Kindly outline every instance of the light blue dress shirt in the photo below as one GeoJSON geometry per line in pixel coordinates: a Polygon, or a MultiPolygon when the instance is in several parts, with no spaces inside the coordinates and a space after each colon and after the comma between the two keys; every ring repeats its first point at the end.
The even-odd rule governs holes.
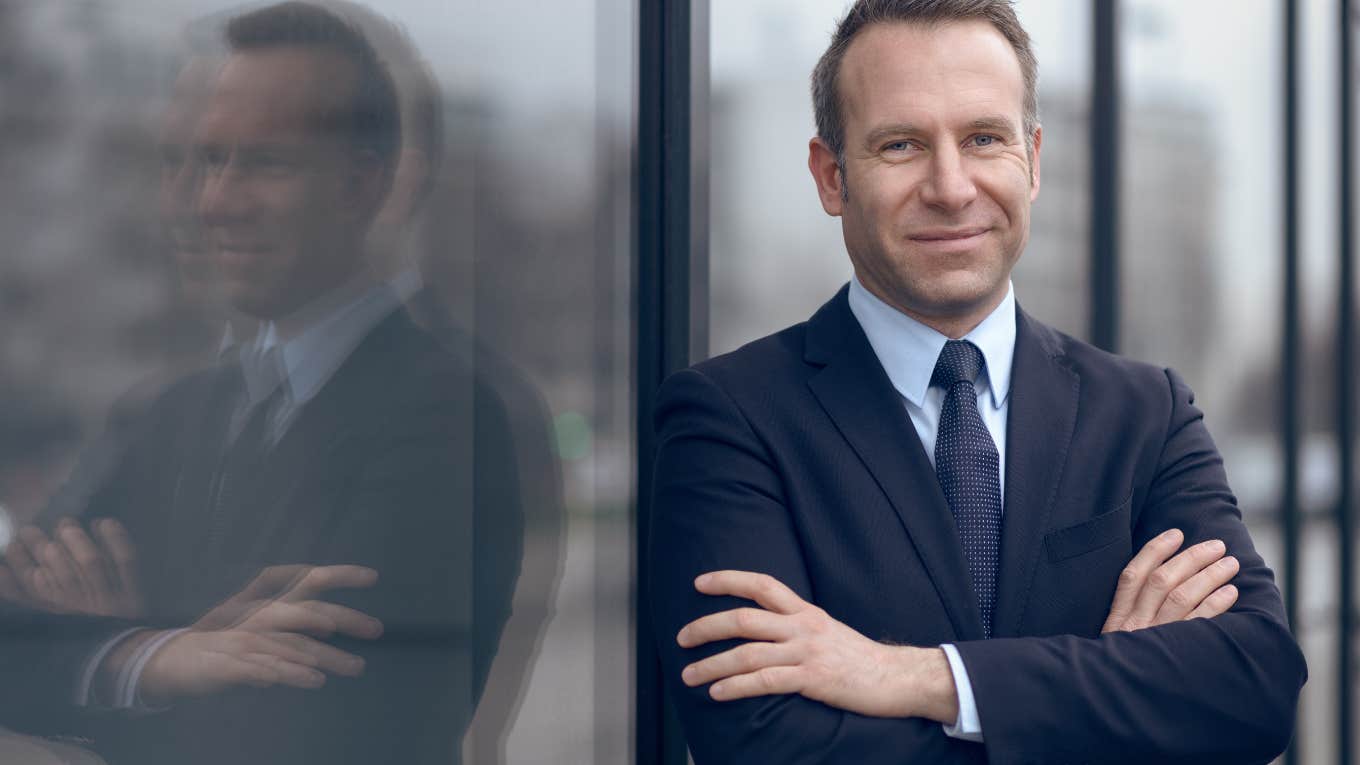
{"type": "MultiPolygon", "coordinates": [[[[855,276],[849,287],[849,306],[893,386],[900,395],[930,462],[934,466],[936,437],[945,391],[930,384],[937,358],[949,338],[888,305],[868,291],[855,276]]],[[[961,339],[971,342],[981,350],[986,368],[975,382],[979,412],[998,451],[1000,484],[1004,499],[1006,452],[1006,430],[1010,380],[1016,333],[1015,307],[1013,285],[1009,285],[1005,298],[981,323],[961,339]]],[[[945,732],[953,737],[979,742],[983,740],[980,721],[968,674],[959,654],[952,644],[941,645],[949,662],[959,700],[959,718],[953,726],[945,726],[945,732]]]]}

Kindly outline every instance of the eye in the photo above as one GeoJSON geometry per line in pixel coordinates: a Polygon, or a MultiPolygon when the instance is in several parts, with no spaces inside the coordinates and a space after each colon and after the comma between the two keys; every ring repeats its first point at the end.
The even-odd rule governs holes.
{"type": "Polygon", "coordinates": [[[228,158],[227,152],[218,147],[206,146],[200,147],[197,153],[197,159],[204,167],[210,171],[215,172],[221,171],[225,166],[228,158]]]}
{"type": "Polygon", "coordinates": [[[972,137],[972,140],[975,146],[982,147],[988,147],[996,145],[1000,143],[1000,139],[993,135],[983,134],[972,137]]]}
{"type": "Polygon", "coordinates": [[[882,151],[889,153],[901,153],[910,151],[914,148],[912,142],[907,140],[898,140],[887,143],[883,146],[882,151]]]}

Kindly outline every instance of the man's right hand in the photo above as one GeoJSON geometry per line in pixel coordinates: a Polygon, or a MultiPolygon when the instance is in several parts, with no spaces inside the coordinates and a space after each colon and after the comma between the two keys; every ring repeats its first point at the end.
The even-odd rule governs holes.
{"type": "MultiPolygon", "coordinates": [[[[353,677],[363,673],[364,659],[322,641],[337,634],[373,640],[382,634],[382,622],[361,612],[318,599],[326,590],[371,587],[377,580],[377,571],[362,566],[296,566],[268,567],[244,589],[200,618],[194,625],[159,648],[147,663],[138,684],[142,699],[153,706],[170,703],[178,699],[206,695],[237,686],[319,688],[329,675],[353,677]]],[[[112,677],[137,649],[160,633],[145,632],[128,639],[100,669],[106,677],[112,677]]]]}
{"type": "Polygon", "coordinates": [[[1209,540],[1192,546],[1177,554],[1184,538],[1180,529],[1170,529],[1148,542],[1121,573],[1110,611],[1101,633],[1138,630],[1185,619],[1214,617],[1226,612],[1237,601],[1238,591],[1230,582],[1240,569],[1237,559],[1231,556],[1224,557],[1225,547],[1221,540],[1209,540]]]}

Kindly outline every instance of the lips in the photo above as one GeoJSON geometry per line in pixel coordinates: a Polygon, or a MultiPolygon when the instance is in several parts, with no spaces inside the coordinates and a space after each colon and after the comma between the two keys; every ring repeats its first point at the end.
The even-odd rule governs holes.
{"type": "Polygon", "coordinates": [[[980,236],[986,232],[987,228],[969,228],[967,229],[941,229],[921,231],[911,235],[910,239],[917,242],[936,243],[964,242],[980,236]]]}
{"type": "Polygon", "coordinates": [[[239,271],[243,270],[252,272],[262,267],[267,258],[268,248],[261,245],[250,243],[221,243],[214,247],[218,261],[221,266],[230,270],[239,271]]]}

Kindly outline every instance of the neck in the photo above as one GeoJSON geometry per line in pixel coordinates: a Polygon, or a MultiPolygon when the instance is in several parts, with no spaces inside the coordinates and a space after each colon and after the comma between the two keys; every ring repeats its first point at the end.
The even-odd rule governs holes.
{"type": "Polygon", "coordinates": [[[306,303],[284,316],[276,317],[272,321],[276,333],[280,341],[285,342],[299,335],[312,325],[342,305],[356,298],[377,281],[367,269],[360,269],[343,281],[333,285],[325,291],[313,297],[306,303]]]}
{"type": "Polygon", "coordinates": [[[997,293],[964,310],[929,313],[914,309],[881,290],[874,284],[861,279],[861,284],[874,296],[899,312],[953,340],[962,339],[984,321],[1004,300],[1009,290],[1009,283],[997,293]]]}

